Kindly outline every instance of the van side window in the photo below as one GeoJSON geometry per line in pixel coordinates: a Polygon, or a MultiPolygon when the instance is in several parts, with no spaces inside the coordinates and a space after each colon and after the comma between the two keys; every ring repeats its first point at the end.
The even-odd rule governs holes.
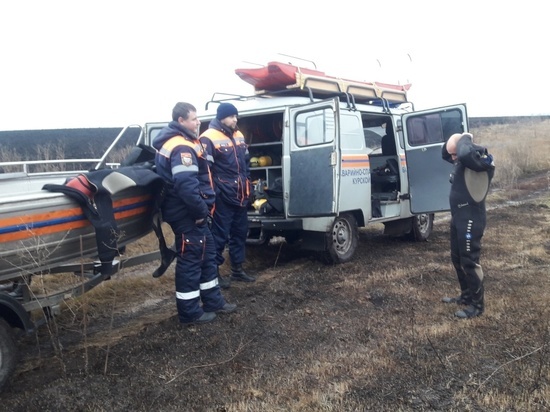
{"type": "Polygon", "coordinates": [[[357,116],[341,114],[340,119],[340,129],[341,143],[342,147],[349,149],[355,149],[360,150],[364,148],[365,144],[365,140],[363,136],[363,131],[361,121],[357,116]]]}
{"type": "Polygon", "coordinates": [[[448,137],[454,133],[462,133],[464,130],[461,112],[458,110],[451,110],[444,112],[434,113],[414,116],[407,119],[407,129],[408,141],[411,146],[420,146],[424,145],[444,142],[448,137]]]}
{"type": "Polygon", "coordinates": [[[299,146],[306,146],[327,143],[334,141],[335,135],[335,121],[333,111],[327,108],[328,109],[317,110],[309,112],[299,113],[296,118],[296,144],[299,146]]]}

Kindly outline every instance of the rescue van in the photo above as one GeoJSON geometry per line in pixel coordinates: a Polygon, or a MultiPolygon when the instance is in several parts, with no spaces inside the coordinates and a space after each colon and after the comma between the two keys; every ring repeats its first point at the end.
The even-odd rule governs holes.
{"type": "MultiPolygon", "coordinates": [[[[284,237],[289,243],[298,243],[302,248],[322,252],[333,264],[351,260],[357,247],[359,229],[373,223],[384,223],[384,233],[395,236],[408,236],[417,241],[426,241],[432,232],[434,213],[448,211],[449,177],[452,165],[441,159],[441,147],[451,135],[469,131],[466,104],[416,111],[407,96],[410,85],[397,85],[351,81],[328,76],[322,72],[283,63],[272,62],[260,69],[236,69],[237,75],[254,86],[254,93],[249,96],[214,94],[200,115],[202,133],[216,114],[217,105],[224,102],[232,103],[239,111],[238,127],[245,136],[251,158],[250,171],[253,194],[248,213],[249,227],[248,244],[263,244],[276,236],[284,237]]],[[[164,124],[146,124],[146,135],[150,142],[164,124]]]]}

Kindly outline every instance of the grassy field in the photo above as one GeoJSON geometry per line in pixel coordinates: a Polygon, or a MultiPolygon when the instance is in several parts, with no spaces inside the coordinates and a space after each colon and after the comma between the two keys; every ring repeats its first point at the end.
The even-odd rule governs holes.
{"type": "MultiPolygon", "coordinates": [[[[495,157],[496,173],[489,199],[488,226],[483,240],[482,263],[486,277],[486,312],[479,318],[463,321],[452,316],[457,307],[440,303],[441,296],[457,293],[457,281],[450,261],[448,214],[438,215],[429,242],[415,243],[382,235],[378,226],[362,229],[356,257],[346,264],[326,266],[313,256],[283,243],[249,249],[245,269],[258,277],[254,284],[234,284],[223,295],[240,306],[236,313],[200,327],[180,328],[175,315],[173,272],[153,280],[151,265],[126,271],[77,300],[68,301],[65,310],[49,328],[22,340],[23,360],[11,384],[0,397],[1,407],[11,411],[65,410],[70,411],[194,411],[261,412],[298,411],[550,411],[550,171],[550,120],[478,126],[471,130],[477,142],[487,146],[495,157]]],[[[152,249],[156,243],[151,236],[129,248],[131,255],[152,249]]]]}
{"type": "Polygon", "coordinates": [[[477,142],[488,147],[497,160],[498,164],[493,182],[493,188],[513,188],[521,177],[527,175],[541,171],[550,169],[550,157],[545,153],[550,143],[550,119],[545,121],[521,122],[506,124],[496,124],[471,130],[477,142]]]}

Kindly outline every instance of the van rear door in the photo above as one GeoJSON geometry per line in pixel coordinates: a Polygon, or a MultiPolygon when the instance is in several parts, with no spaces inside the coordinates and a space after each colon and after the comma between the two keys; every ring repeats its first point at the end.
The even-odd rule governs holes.
{"type": "Polygon", "coordinates": [[[415,214],[439,212],[449,210],[449,198],[450,186],[449,177],[453,166],[442,159],[441,154],[442,146],[452,134],[467,132],[468,128],[466,105],[457,105],[441,108],[411,113],[402,116],[402,122],[405,152],[408,171],[410,202],[411,213],[415,214]]]}
{"type": "Polygon", "coordinates": [[[339,122],[338,123],[339,103],[338,99],[331,99],[290,109],[290,129],[289,138],[290,176],[287,214],[292,217],[305,216],[326,216],[338,214],[338,184],[337,177],[340,173],[339,122]]]}
{"type": "Polygon", "coordinates": [[[152,123],[146,123],[145,126],[144,142],[141,142],[151,146],[152,146],[154,140],[159,133],[162,128],[168,125],[168,122],[156,122],[152,123]]]}

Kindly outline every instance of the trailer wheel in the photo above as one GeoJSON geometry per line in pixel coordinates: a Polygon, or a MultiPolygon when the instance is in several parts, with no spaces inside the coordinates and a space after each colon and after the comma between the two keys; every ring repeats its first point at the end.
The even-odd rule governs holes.
{"type": "Polygon", "coordinates": [[[0,319],[0,390],[7,383],[15,369],[17,361],[17,349],[11,328],[3,319],[0,319]]]}
{"type": "Polygon", "coordinates": [[[412,229],[410,233],[410,239],[417,241],[426,241],[432,233],[433,228],[434,214],[421,214],[415,215],[412,219],[412,229]]]}
{"type": "Polygon", "coordinates": [[[351,260],[357,247],[358,241],[358,230],[356,218],[351,214],[343,214],[335,219],[332,226],[331,231],[327,233],[327,256],[330,263],[343,263],[351,260]]]}

